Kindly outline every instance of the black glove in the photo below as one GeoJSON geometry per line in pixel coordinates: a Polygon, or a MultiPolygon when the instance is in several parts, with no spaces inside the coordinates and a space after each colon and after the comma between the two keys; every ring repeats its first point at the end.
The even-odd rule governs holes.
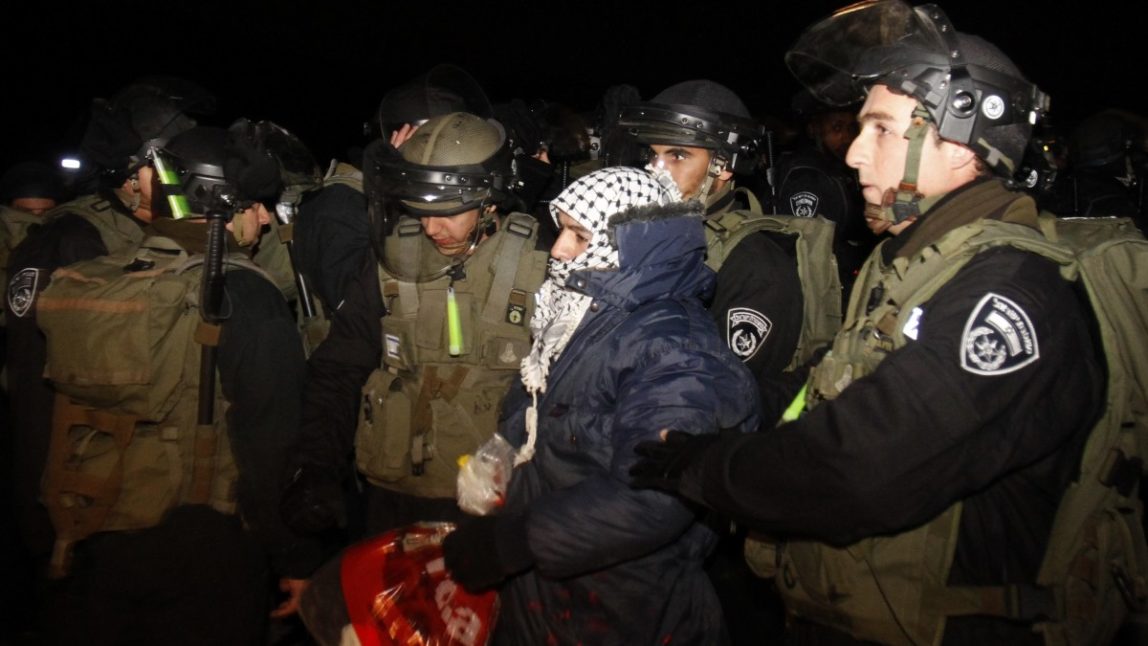
{"type": "Polygon", "coordinates": [[[725,435],[737,432],[724,430],[721,434],[692,434],[680,431],[669,430],[664,441],[646,441],[638,443],[634,450],[642,458],[630,468],[631,486],[638,488],[654,488],[676,493],[683,493],[681,489],[683,473],[692,465],[700,463],[705,450],[725,435]]]}
{"type": "Polygon", "coordinates": [[[342,527],[346,525],[346,508],[343,490],[338,481],[325,470],[315,466],[300,466],[295,470],[280,499],[280,514],[285,524],[294,531],[300,534],[316,534],[337,526],[342,527]]]}
{"type": "Polygon", "coordinates": [[[442,545],[445,565],[453,580],[472,592],[479,592],[499,584],[508,577],[531,567],[534,561],[530,552],[527,537],[525,515],[487,516],[477,517],[461,525],[445,538],[442,545]]]}

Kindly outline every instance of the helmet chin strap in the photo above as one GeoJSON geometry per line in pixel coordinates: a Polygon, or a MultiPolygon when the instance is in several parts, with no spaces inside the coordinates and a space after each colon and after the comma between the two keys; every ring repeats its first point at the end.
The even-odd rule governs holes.
{"type": "Polygon", "coordinates": [[[866,215],[897,224],[913,218],[918,218],[924,210],[921,203],[924,197],[918,190],[918,184],[921,158],[930,120],[928,112],[918,103],[913,112],[910,125],[903,135],[909,143],[903,176],[897,189],[887,188],[880,205],[866,205],[866,215]]]}
{"type": "Polygon", "coordinates": [[[729,162],[722,159],[717,155],[715,150],[715,153],[711,154],[706,176],[699,190],[697,197],[702,203],[708,206],[708,201],[715,181],[725,169],[729,162]]]}

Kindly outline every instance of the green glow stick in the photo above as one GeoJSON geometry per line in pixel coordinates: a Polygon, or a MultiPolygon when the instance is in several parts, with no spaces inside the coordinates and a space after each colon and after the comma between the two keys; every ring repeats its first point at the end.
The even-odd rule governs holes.
{"type": "Polygon", "coordinates": [[[447,317],[449,346],[448,351],[451,356],[457,356],[461,354],[462,350],[462,339],[461,322],[457,303],[453,287],[448,287],[447,296],[447,317]]]}
{"type": "MultiPolygon", "coordinates": [[[[178,189],[180,185],[178,174],[167,166],[161,155],[156,151],[150,156],[161,183],[166,187],[174,187],[178,189]]],[[[171,209],[173,219],[183,219],[191,216],[191,208],[184,195],[177,192],[165,191],[168,202],[171,209]]]]}

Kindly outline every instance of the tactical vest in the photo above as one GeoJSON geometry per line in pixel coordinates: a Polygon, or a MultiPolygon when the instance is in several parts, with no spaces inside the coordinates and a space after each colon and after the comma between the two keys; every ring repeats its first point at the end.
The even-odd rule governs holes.
{"type": "Polygon", "coordinates": [[[323,187],[331,186],[337,184],[341,184],[349,187],[360,193],[364,193],[363,184],[363,173],[352,165],[344,162],[340,162],[333,160],[322,182],[323,187]]]}
{"type": "Polygon", "coordinates": [[[7,307],[8,267],[12,250],[25,238],[30,227],[37,225],[42,221],[41,217],[21,210],[0,205],[0,326],[5,325],[5,314],[7,307]]]}
{"type": "Polygon", "coordinates": [[[706,220],[707,266],[717,272],[731,252],[748,236],[758,233],[796,238],[797,270],[803,293],[802,328],[795,353],[786,369],[791,370],[808,360],[817,348],[828,345],[833,339],[841,323],[841,294],[842,288],[833,250],[834,224],[819,216],[808,218],[780,215],[769,215],[744,211],[730,211],[706,220]]]}
{"type": "MultiPolygon", "coordinates": [[[[534,295],[545,276],[548,253],[535,249],[538,224],[532,217],[514,213],[504,219],[498,232],[478,246],[462,267],[466,276],[452,282],[461,322],[462,352],[453,357],[448,349],[447,296],[452,280],[449,275],[424,284],[401,281],[379,266],[379,282],[387,313],[381,320],[383,344],[382,366],[372,373],[362,391],[362,403],[355,442],[357,467],[373,484],[412,496],[455,498],[459,456],[473,452],[496,431],[500,404],[530,349],[529,321],[534,310],[534,295]]],[[[410,240],[420,245],[420,232],[410,240]]]]}
{"type": "Polygon", "coordinates": [[[64,204],[57,206],[43,214],[45,222],[69,213],[80,216],[96,228],[106,249],[108,254],[115,254],[128,249],[133,249],[143,241],[145,235],[139,223],[115,208],[111,202],[100,195],[93,194],[80,197],[64,204]]]}
{"type": "MultiPolygon", "coordinates": [[[[191,257],[168,238],[151,237],[139,247],[59,268],[37,302],[37,320],[48,342],[45,375],[56,390],[50,445],[43,483],[43,497],[58,535],[52,564],[58,575],[66,570],[71,545],[97,532],[155,527],[169,509],[182,504],[207,504],[224,513],[235,513],[237,470],[231,455],[225,424],[226,403],[218,380],[215,389],[215,424],[198,426],[199,369],[202,344],[218,343],[218,327],[202,325],[198,306],[203,257],[191,257]]],[[[228,257],[227,264],[261,272],[247,260],[228,257]]]]}
{"type": "MultiPolygon", "coordinates": [[[[747,559],[759,574],[777,573],[777,584],[788,609],[797,615],[849,633],[858,638],[885,643],[940,644],[947,617],[969,615],[1004,617],[1033,623],[1048,644],[1109,643],[1130,608],[1142,607],[1148,595],[1148,550],[1144,538],[1137,489],[1143,447],[1148,435],[1148,361],[1139,350],[1148,316],[1148,276],[1133,269],[1148,260],[1148,245],[1128,221],[1123,232],[1111,241],[1111,252],[1096,245],[1116,231],[1073,233],[1076,250],[1050,241],[1031,228],[982,219],[951,231],[911,258],[896,258],[887,266],[875,252],[863,268],[842,330],[829,353],[810,376],[809,404],[836,397],[853,381],[871,373],[889,353],[906,344],[905,330],[914,309],[925,303],[977,253],[1003,244],[1036,253],[1058,263],[1066,280],[1082,276],[1101,327],[1109,369],[1109,407],[1090,435],[1077,481],[1070,486],[1060,504],[1036,584],[999,586],[947,586],[962,514],[959,502],[922,526],[895,536],[868,538],[841,549],[810,542],[785,543],[779,558],[761,543],[747,543],[747,559]]],[[[1042,227],[1051,234],[1068,228],[1042,217],[1042,227]]]]}

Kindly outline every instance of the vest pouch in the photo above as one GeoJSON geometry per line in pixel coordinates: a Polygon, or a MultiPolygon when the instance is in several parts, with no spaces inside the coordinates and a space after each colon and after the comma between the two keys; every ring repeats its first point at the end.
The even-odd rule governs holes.
{"type": "Polygon", "coordinates": [[[480,387],[464,388],[453,397],[440,396],[430,401],[430,421],[424,442],[425,461],[422,475],[410,478],[404,492],[413,495],[440,498],[455,498],[457,494],[458,464],[459,457],[466,454],[474,454],[483,443],[492,436],[496,429],[499,404],[505,391],[504,387],[493,389],[485,389],[480,387]]]}
{"type": "Polygon", "coordinates": [[[930,604],[932,591],[944,588],[947,583],[960,515],[960,506],[956,504],[933,521],[912,531],[892,536],[866,539],[841,549],[810,542],[786,543],[776,584],[789,611],[818,623],[830,625],[859,639],[891,644],[921,644],[938,643],[944,630],[945,616],[930,604]]]}
{"type": "Polygon", "coordinates": [[[411,473],[410,453],[411,449],[412,399],[404,390],[404,379],[386,370],[375,369],[362,389],[361,406],[355,440],[356,463],[359,470],[373,481],[394,482],[411,473]]]}

